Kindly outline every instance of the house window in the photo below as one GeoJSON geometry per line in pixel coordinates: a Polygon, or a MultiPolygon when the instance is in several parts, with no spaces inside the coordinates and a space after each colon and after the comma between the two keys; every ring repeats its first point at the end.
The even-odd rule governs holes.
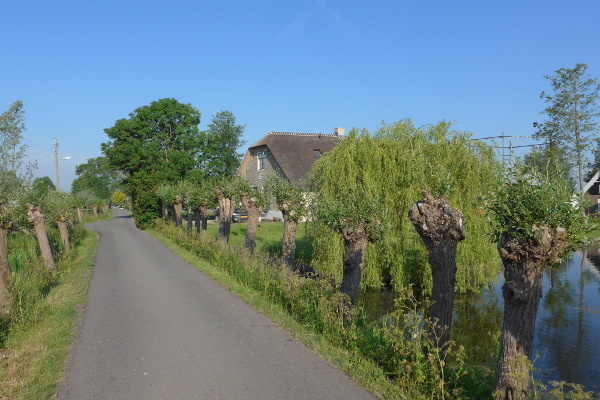
{"type": "Polygon", "coordinates": [[[264,163],[265,165],[265,153],[263,152],[259,152],[257,153],[258,163],[258,170],[264,170],[265,168],[264,163]]]}
{"type": "Polygon", "coordinates": [[[319,149],[313,149],[315,155],[317,159],[321,157],[322,155],[322,154],[319,149]]]}

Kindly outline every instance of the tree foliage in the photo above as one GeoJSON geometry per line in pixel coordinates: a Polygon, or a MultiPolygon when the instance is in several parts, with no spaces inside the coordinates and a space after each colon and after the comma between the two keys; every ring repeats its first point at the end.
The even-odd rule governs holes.
{"type": "Polygon", "coordinates": [[[128,192],[132,197],[134,214],[137,225],[143,225],[160,216],[160,205],[154,192],[159,183],[173,181],[183,178],[187,171],[191,170],[198,164],[198,156],[201,151],[201,136],[198,127],[200,120],[200,112],[189,104],[183,104],[174,99],[165,98],[134,110],[127,119],[119,119],[113,127],[104,129],[111,141],[102,144],[102,149],[108,160],[110,168],[120,171],[125,175],[124,182],[128,192]]]}
{"type": "Polygon", "coordinates": [[[213,116],[207,131],[203,133],[203,149],[200,166],[206,176],[214,176],[218,175],[223,176],[232,177],[236,174],[241,162],[242,154],[237,153],[237,149],[245,143],[241,139],[245,126],[241,125],[236,125],[236,117],[229,111],[222,111],[213,116]]]}
{"type": "Polygon", "coordinates": [[[41,177],[35,178],[32,184],[32,189],[36,195],[40,197],[46,195],[50,191],[55,191],[56,187],[52,181],[48,176],[41,177]]]}
{"type": "Polygon", "coordinates": [[[599,96],[600,86],[595,78],[591,78],[587,73],[588,66],[584,64],[577,64],[573,69],[563,68],[555,71],[555,75],[544,76],[550,81],[552,93],[543,92],[539,95],[549,105],[541,112],[548,117],[542,124],[535,136],[547,139],[549,145],[555,145],[564,150],[567,157],[571,164],[575,166],[577,179],[580,190],[584,188],[583,175],[583,170],[585,166],[585,154],[591,138],[597,133],[597,124],[596,119],[600,115],[596,103],[599,96]]]}
{"type": "Polygon", "coordinates": [[[14,191],[19,186],[30,181],[33,173],[36,167],[36,163],[23,164],[26,153],[27,146],[21,143],[23,138],[22,134],[25,130],[25,123],[23,103],[19,100],[12,103],[8,110],[0,114],[0,190],[8,192],[14,191]]]}
{"type": "Polygon", "coordinates": [[[71,193],[76,193],[85,190],[90,190],[98,197],[104,199],[109,199],[113,191],[119,187],[119,183],[122,177],[120,173],[110,168],[108,161],[106,157],[97,157],[89,159],[84,163],[76,166],[75,171],[77,176],[72,183],[71,193]]]}
{"type": "Polygon", "coordinates": [[[559,177],[548,174],[543,174],[536,170],[523,165],[518,165],[506,173],[504,178],[493,191],[487,205],[488,214],[494,222],[494,233],[497,240],[503,232],[508,232],[513,236],[529,240],[537,240],[544,227],[553,228],[561,227],[567,230],[569,236],[567,241],[572,244],[581,243],[586,228],[580,207],[573,199],[573,189],[568,181],[559,177]]]}
{"type": "MultiPolygon", "coordinates": [[[[381,221],[384,234],[380,240],[369,245],[362,284],[368,287],[379,287],[390,280],[398,289],[412,283],[429,289],[431,277],[427,263],[427,251],[406,216],[409,209],[420,197],[423,190],[427,190],[437,197],[444,197],[463,212],[469,234],[458,252],[457,289],[461,291],[476,289],[495,278],[498,272],[496,251],[489,240],[490,227],[482,210],[481,196],[497,177],[498,166],[492,149],[480,142],[471,140],[470,134],[451,130],[452,124],[444,121],[426,128],[416,129],[412,121],[406,119],[389,125],[385,123],[373,134],[355,129],[330,152],[317,161],[312,171],[312,184],[322,198],[329,198],[332,204],[338,203],[332,216],[336,224],[363,215],[373,214],[376,220],[381,221]],[[355,204],[358,211],[355,217],[350,209],[343,210],[344,194],[353,191],[348,201],[355,204]]],[[[341,235],[322,221],[316,220],[314,236],[314,269],[340,277],[343,251],[341,235]]]]}

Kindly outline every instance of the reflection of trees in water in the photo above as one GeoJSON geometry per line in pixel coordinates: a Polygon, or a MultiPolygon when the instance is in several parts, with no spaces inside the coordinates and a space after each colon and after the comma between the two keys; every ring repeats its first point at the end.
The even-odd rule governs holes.
{"type": "Polygon", "coordinates": [[[541,369],[537,374],[544,378],[574,382],[591,383],[593,353],[586,348],[586,343],[590,341],[589,325],[586,323],[585,286],[594,281],[593,275],[585,269],[586,252],[577,252],[581,260],[572,259],[548,270],[551,285],[543,300],[543,314],[539,324],[537,341],[544,347],[538,349],[540,359],[535,366],[541,369]],[[578,268],[577,272],[571,271],[571,275],[576,274],[578,279],[573,276],[569,277],[569,268],[578,268]]]}
{"type": "Polygon", "coordinates": [[[457,295],[454,307],[454,318],[452,330],[452,339],[465,348],[469,362],[492,367],[496,361],[502,321],[503,310],[499,303],[499,296],[490,290],[481,294],[457,295]]]}

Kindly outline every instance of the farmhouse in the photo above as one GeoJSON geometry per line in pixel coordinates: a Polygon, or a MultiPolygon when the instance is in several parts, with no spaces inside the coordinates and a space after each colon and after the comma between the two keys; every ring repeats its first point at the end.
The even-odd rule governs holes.
{"type": "MultiPolygon", "coordinates": [[[[344,128],[334,128],[334,134],[279,132],[270,132],[253,145],[249,147],[241,164],[238,174],[247,178],[256,190],[264,190],[268,176],[274,173],[278,173],[292,183],[297,185],[308,180],[309,172],[316,160],[336,146],[344,135],[344,128]]],[[[276,217],[275,205],[271,205],[271,209],[264,218],[276,217]]]]}

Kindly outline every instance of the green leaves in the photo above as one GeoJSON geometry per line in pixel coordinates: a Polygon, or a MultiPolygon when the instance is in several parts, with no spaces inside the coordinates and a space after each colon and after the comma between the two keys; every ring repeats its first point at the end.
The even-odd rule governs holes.
{"type": "Polygon", "coordinates": [[[560,227],[567,229],[571,242],[576,243],[581,239],[585,229],[584,223],[583,212],[569,182],[559,176],[543,175],[536,170],[522,165],[517,165],[506,172],[504,179],[493,191],[491,197],[487,199],[487,208],[490,219],[495,222],[495,233],[496,239],[504,232],[508,232],[517,237],[536,239],[543,227],[555,228],[560,227]]]}
{"type": "Polygon", "coordinates": [[[266,191],[273,196],[279,208],[284,215],[284,219],[299,221],[306,211],[306,203],[305,192],[300,188],[295,186],[286,179],[278,174],[271,174],[267,180],[266,191]]]}
{"type": "MultiPolygon", "coordinates": [[[[600,114],[597,107],[596,102],[600,94],[600,85],[595,78],[591,78],[587,73],[588,66],[584,64],[576,64],[575,68],[562,68],[558,70],[551,76],[545,76],[550,82],[552,89],[552,93],[541,92],[540,97],[549,105],[541,112],[549,117],[542,124],[534,123],[534,126],[539,129],[535,136],[549,140],[546,147],[551,148],[555,146],[562,151],[567,162],[576,166],[580,190],[583,190],[583,170],[585,158],[585,152],[590,139],[597,131],[597,119],[600,114]]],[[[556,150],[552,151],[556,155],[556,150]]]]}

